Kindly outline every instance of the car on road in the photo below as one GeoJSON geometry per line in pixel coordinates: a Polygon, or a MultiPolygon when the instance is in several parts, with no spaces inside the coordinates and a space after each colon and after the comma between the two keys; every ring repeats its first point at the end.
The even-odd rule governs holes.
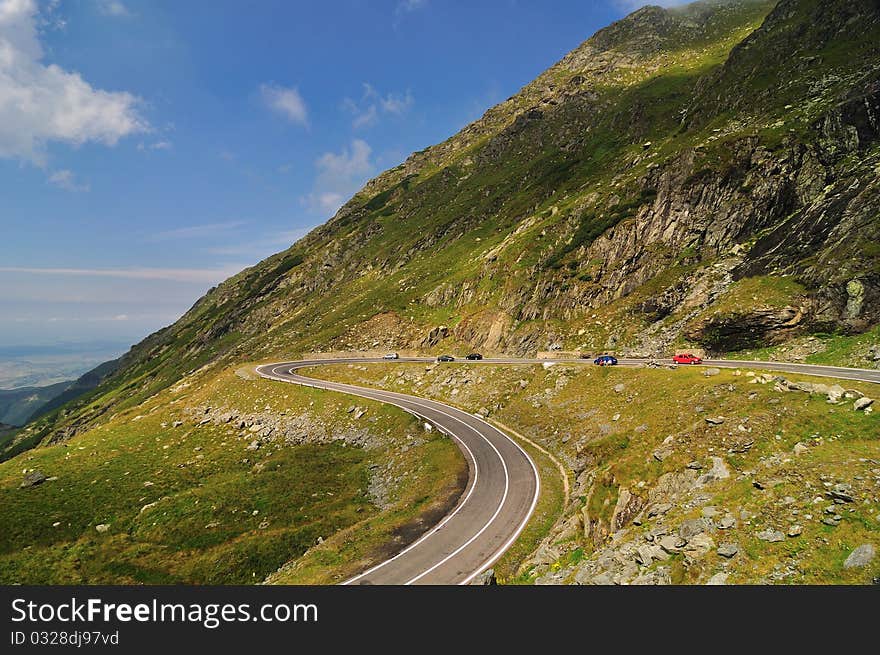
{"type": "Polygon", "coordinates": [[[383,355],[383,359],[388,360],[394,360],[399,359],[399,354],[395,352],[394,353],[390,353],[383,355]]]}
{"type": "Polygon", "coordinates": [[[602,355],[593,360],[595,365],[604,366],[610,366],[618,364],[618,360],[614,356],[608,355],[602,355]]]}
{"type": "Polygon", "coordinates": [[[441,355],[437,357],[436,361],[439,362],[451,362],[455,360],[454,356],[448,355],[441,355]]]}
{"type": "Polygon", "coordinates": [[[466,356],[467,361],[468,360],[482,360],[483,358],[482,354],[476,353],[471,353],[466,356]]]}
{"type": "Polygon", "coordinates": [[[701,358],[690,353],[681,353],[677,354],[672,358],[675,363],[680,364],[700,364],[704,361],[701,358]]]}

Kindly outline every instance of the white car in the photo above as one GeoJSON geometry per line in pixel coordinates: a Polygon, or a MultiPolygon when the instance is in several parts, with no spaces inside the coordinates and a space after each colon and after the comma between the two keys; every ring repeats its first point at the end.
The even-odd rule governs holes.
{"type": "Polygon", "coordinates": [[[383,355],[383,359],[388,360],[395,360],[399,358],[399,354],[395,352],[394,353],[390,353],[383,355]]]}

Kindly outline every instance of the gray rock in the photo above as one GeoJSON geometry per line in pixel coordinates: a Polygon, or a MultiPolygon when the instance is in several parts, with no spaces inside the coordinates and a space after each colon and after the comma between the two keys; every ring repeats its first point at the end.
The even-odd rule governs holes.
{"type": "Polygon", "coordinates": [[[254,451],[259,449],[261,445],[259,441],[255,439],[255,440],[251,441],[246,448],[247,450],[254,451]]]}
{"type": "Polygon", "coordinates": [[[718,480],[726,479],[730,477],[730,472],[724,460],[720,457],[716,456],[711,456],[712,466],[708,472],[700,476],[697,480],[697,485],[701,486],[718,480]]]}
{"type": "Polygon", "coordinates": [[[721,371],[717,368],[708,368],[702,373],[706,377],[710,377],[719,375],[721,371]]]}
{"type": "Polygon", "coordinates": [[[719,572],[710,577],[706,583],[706,585],[726,585],[729,574],[723,572],[719,572]]]}
{"type": "Polygon", "coordinates": [[[828,388],[826,393],[828,402],[835,403],[839,401],[845,395],[845,390],[841,385],[835,384],[828,388]]]}
{"type": "Polygon", "coordinates": [[[657,461],[662,462],[674,453],[674,449],[670,446],[664,446],[653,451],[652,455],[657,461]]]}
{"type": "Polygon", "coordinates": [[[687,543],[684,539],[676,535],[665,535],[659,539],[658,543],[661,548],[668,553],[672,554],[682,549],[687,543]]]}
{"type": "Polygon", "coordinates": [[[787,534],[787,536],[792,538],[797,537],[801,535],[803,531],[803,526],[796,524],[789,527],[787,534]]]}
{"type": "Polygon", "coordinates": [[[715,547],[713,539],[705,533],[701,533],[691,538],[682,550],[688,559],[692,560],[702,558],[711,550],[715,547]]]}
{"type": "Polygon", "coordinates": [[[725,418],[722,416],[717,416],[715,417],[706,417],[705,420],[708,424],[715,425],[720,425],[725,422],[725,418]]]}
{"type": "Polygon", "coordinates": [[[650,518],[656,516],[664,515],[671,510],[673,506],[669,503],[661,503],[651,507],[648,511],[648,517],[650,518]]]}
{"type": "Polygon", "coordinates": [[[738,545],[734,543],[724,543],[719,546],[717,550],[718,554],[723,557],[728,558],[732,558],[737,555],[738,551],[738,545]]]}
{"type": "Polygon", "coordinates": [[[38,470],[32,470],[25,474],[22,482],[19,488],[27,488],[37,486],[48,480],[48,478],[45,474],[38,470]]]}
{"type": "Polygon", "coordinates": [[[736,518],[731,514],[727,513],[719,522],[718,525],[719,529],[725,530],[735,528],[737,524],[736,518]]]}
{"type": "Polygon", "coordinates": [[[95,526],[95,528],[98,533],[105,533],[109,530],[110,526],[109,524],[99,524],[95,526]]]}
{"type": "Polygon", "coordinates": [[[831,498],[837,503],[851,503],[855,501],[855,499],[852,495],[850,486],[845,484],[837,484],[830,490],[826,492],[826,495],[831,498]]]}
{"type": "Polygon", "coordinates": [[[686,465],[686,469],[687,468],[691,470],[700,470],[704,467],[703,466],[700,462],[696,461],[692,461],[686,465]]]}
{"type": "Polygon", "coordinates": [[[771,543],[784,541],[785,535],[781,531],[770,529],[769,528],[757,533],[756,534],[757,538],[771,543]]]}
{"type": "Polygon", "coordinates": [[[858,399],[854,402],[853,406],[855,411],[860,411],[864,410],[873,405],[874,401],[873,399],[867,397],[863,397],[858,399]]]}
{"type": "Polygon", "coordinates": [[[875,555],[875,549],[873,545],[868,543],[859,546],[851,552],[845,561],[843,566],[847,569],[852,568],[863,567],[871,562],[875,555]]]}
{"type": "Polygon", "coordinates": [[[625,389],[625,385],[621,383],[614,386],[613,389],[616,393],[622,393],[625,389]]]}
{"type": "Polygon", "coordinates": [[[794,455],[800,455],[805,453],[809,451],[809,447],[801,442],[799,442],[794,445],[793,450],[794,455]]]}
{"type": "Polygon", "coordinates": [[[683,521],[679,527],[679,536],[684,539],[689,541],[694,537],[705,532],[713,527],[711,522],[704,518],[696,518],[683,521]]]}
{"type": "Polygon", "coordinates": [[[720,513],[718,509],[714,506],[707,506],[702,509],[701,513],[704,518],[714,518],[720,513]]]}
{"type": "Polygon", "coordinates": [[[484,586],[497,585],[497,581],[494,570],[490,568],[475,577],[471,583],[471,585],[484,586]]]}
{"type": "Polygon", "coordinates": [[[644,544],[638,547],[635,558],[638,563],[643,566],[650,566],[654,560],[662,561],[668,558],[669,554],[659,546],[655,545],[644,544]]]}
{"type": "Polygon", "coordinates": [[[172,427],[175,428],[181,427],[183,425],[183,421],[177,420],[172,423],[172,427]]]}

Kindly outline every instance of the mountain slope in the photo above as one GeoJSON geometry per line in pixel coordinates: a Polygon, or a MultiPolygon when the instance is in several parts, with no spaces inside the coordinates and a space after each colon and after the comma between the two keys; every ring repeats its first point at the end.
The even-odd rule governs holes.
{"type": "Polygon", "coordinates": [[[122,359],[118,370],[95,391],[33,424],[26,434],[30,442],[62,440],[148,398],[198,370],[311,350],[404,347],[429,351],[460,344],[489,351],[523,354],[551,346],[662,355],[683,344],[719,352],[773,344],[810,331],[861,332],[880,321],[880,228],[878,188],[880,117],[880,10],[875,2],[768,1],[700,2],[676,10],[647,7],[596,34],[522,90],[443,143],[412,155],[402,164],[372,180],[329,221],[289,249],[215,287],[176,323],[144,340],[122,359]]]}

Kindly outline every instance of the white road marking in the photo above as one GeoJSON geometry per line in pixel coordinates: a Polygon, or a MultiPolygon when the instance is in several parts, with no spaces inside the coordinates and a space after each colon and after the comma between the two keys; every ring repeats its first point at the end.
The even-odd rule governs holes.
{"type": "MultiPolygon", "coordinates": [[[[328,382],[326,387],[300,381],[305,377],[293,372],[299,367],[290,368],[287,373],[295,379],[278,376],[276,372],[278,367],[272,368],[272,376],[267,376],[258,369],[258,374],[280,381],[356,395],[388,403],[415,414],[395,401],[402,396],[417,405],[421,402],[426,407],[463,425],[485,441],[498,456],[503,468],[505,477],[505,489],[501,500],[492,517],[483,525],[479,531],[452,553],[404,584],[409,586],[434,570],[459,553],[481,535],[495,520],[503,508],[509,493],[509,471],[503,458],[493,443],[478,430],[459,418],[439,409],[435,405],[444,406],[436,401],[368,388],[361,388],[341,383],[328,382]],[[362,390],[367,391],[372,396],[359,392],[362,390]]],[[[442,521],[412,544],[393,557],[342,583],[347,585],[383,567],[416,547],[438,531],[461,510],[470,499],[478,478],[478,465],[473,453],[463,441],[453,434],[448,433],[465,448],[474,464],[475,474],[466,498],[442,521]]],[[[524,520],[506,545],[490,558],[490,564],[509,547],[522,531],[529,520],[537,503],[540,486],[540,480],[537,468],[529,455],[511,438],[493,426],[480,419],[481,423],[510,441],[519,449],[530,463],[535,477],[536,487],[530,508],[524,520]]],[[[465,584],[471,580],[485,568],[485,563],[460,584],[465,584]]]]}

